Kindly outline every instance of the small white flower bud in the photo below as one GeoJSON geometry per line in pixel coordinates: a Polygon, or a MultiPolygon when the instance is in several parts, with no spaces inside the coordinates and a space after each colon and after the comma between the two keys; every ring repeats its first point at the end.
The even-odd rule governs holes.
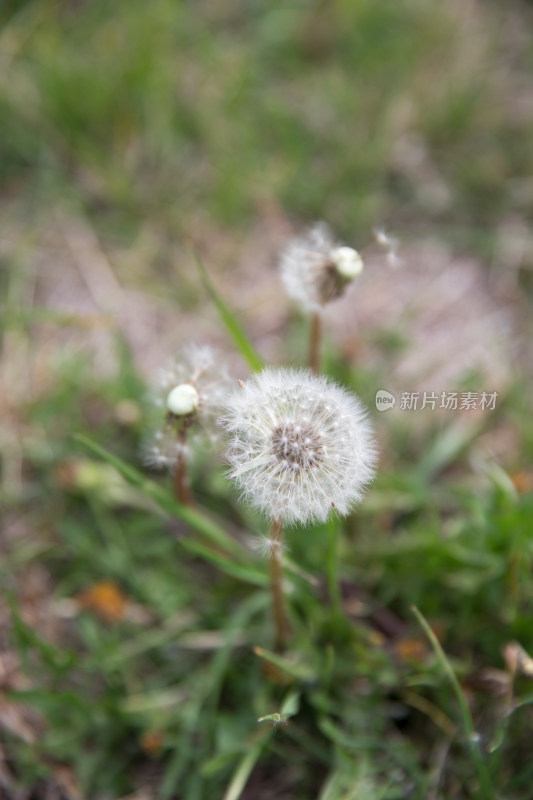
{"type": "Polygon", "coordinates": [[[194,413],[198,407],[199,399],[198,393],[194,386],[188,383],[184,383],[174,387],[168,394],[166,404],[169,411],[176,416],[185,416],[194,413]]]}
{"type": "Polygon", "coordinates": [[[342,246],[333,250],[331,254],[334,263],[339,274],[346,279],[351,280],[360,274],[363,269],[363,261],[357,250],[346,246],[342,246]]]}

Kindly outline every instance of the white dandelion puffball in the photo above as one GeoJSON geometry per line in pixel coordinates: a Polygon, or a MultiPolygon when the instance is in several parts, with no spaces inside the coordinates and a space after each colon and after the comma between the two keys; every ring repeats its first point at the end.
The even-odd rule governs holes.
{"type": "Polygon", "coordinates": [[[328,303],[342,295],[349,284],[363,269],[363,261],[357,250],[336,244],[327,225],[318,222],[305,236],[294,239],[288,246],[282,255],[280,263],[281,277],[288,295],[297,302],[306,312],[317,312],[328,303]]]}
{"type": "Polygon", "coordinates": [[[267,368],[244,383],[230,395],[226,402],[226,411],[220,422],[230,439],[226,457],[231,467],[229,477],[234,479],[244,498],[272,518],[286,523],[324,521],[333,509],[344,515],[362,498],[363,488],[373,479],[376,454],[371,426],[363,407],[356,397],[329,380],[305,370],[267,368]]]}
{"type": "Polygon", "coordinates": [[[158,468],[173,467],[178,460],[187,455],[188,447],[180,433],[187,429],[187,442],[196,434],[203,433],[214,439],[217,433],[216,420],[221,411],[223,399],[227,393],[229,382],[226,370],[219,357],[210,347],[192,344],[185,348],[179,357],[169,367],[160,373],[159,385],[153,395],[155,406],[159,409],[160,425],[150,445],[146,448],[145,457],[147,464],[158,468]]]}

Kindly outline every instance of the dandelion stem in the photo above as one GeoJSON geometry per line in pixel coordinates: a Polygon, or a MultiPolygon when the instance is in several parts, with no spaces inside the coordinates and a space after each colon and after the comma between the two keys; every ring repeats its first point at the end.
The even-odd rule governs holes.
{"type": "Polygon", "coordinates": [[[320,353],[321,349],[322,331],[322,318],[321,313],[319,311],[312,313],[311,320],[310,336],[309,359],[309,366],[316,374],[320,374],[320,367],[321,357],[320,353]]]}
{"type": "Polygon", "coordinates": [[[328,592],[333,614],[336,619],[343,618],[341,591],[339,573],[339,552],[338,521],[334,516],[329,520],[328,527],[329,537],[326,566],[327,572],[328,592]]]}
{"type": "Polygon", "coordinates": [[[187,472],[186,451],[185,447],[187,436],[186,431],[181,431],[179,435],[180,448],[175,466],[173,475],[174,493],[177,500],[183,505],[190,507],[194,505],[194,499],[189,484],[187,472]]]}
{"type": "Polygon", "coordinates": [[[283,542],[283,525],[281,521],[277,520],[273,520],[271,526],[271,534],[272,546],[270,550],[270,572],[274,617],[276,632],[276,649],[281,652],[286,648],[288,632],[288,624],[285,609],[283,586],[282,550],[283,542]]]}

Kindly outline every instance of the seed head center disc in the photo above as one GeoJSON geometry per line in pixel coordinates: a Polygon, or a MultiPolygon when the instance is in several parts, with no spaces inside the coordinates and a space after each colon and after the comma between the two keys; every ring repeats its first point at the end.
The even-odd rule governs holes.
{"type": "Polygon", "coordinates": [[[310,469],[322,460],[322,446],[319,435],[309,424],[296,424],[291,422],[277,426],[272,435],[272,451],[282,467],[295,473],[310,469]]]}

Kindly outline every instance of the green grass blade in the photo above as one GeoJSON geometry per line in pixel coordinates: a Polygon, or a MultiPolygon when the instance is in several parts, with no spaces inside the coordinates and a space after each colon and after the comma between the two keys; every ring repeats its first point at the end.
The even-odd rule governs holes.
{"type": "Polygon", "coordinates": [[[277,654],[256,645],[253,649],[255,654],[259,657],[279,668],[295,679],[301,681],[312,681],[316,676],[312,668],[300,663],[295,663],[284,656],[277,655],[277,654]]]}
{"type": "Polygon", "coordinates": [[[483,800],[496,799],[496,794],[489,774],[478,745],[478,738],[469,709],[458,679],[438,640],[426,619],[416,606],[412,606],[412,610],[430,642],[441,666],[450,681],[459,705],[464,732],[466,736],[479,779],[483,800]]]}
{"type": "Polygon", "coordinates": [[[76,434],[74,439],[92,452],[111,465],[127,480],[156,502],[160,508],[185,522],[211,542],[242,561],[247,559],[246,550],[223,529],[200,511],[183,505],[178,502],[164,489],[152,481],[147,479],[137,470],[84,435],[76,434]]]}
{"type": "Polygon", "coordinates": [[[260,592],[252,595],[240,604],[224,629],[225,644],[216,654],[202,682],[198,684],[194,694],[189,700],[189,710],[174,751],[166,770],[160,792],[161,800],[168,800],[175,795],[176,786],[181,779],[185,770],[196,770],[201,773],[202,753],[199,745],[194,744],[194,732],[201,716],[205,724],[214,727],[214,721],[208,723],[209,719],[214,720],[218,708],[220,691],[229,665],[234,646],[240,636],[246,629],[250,619],[269,604],[270,598],[267,593],[260,592]]]}
{"type": "Polygon", "coordinates": [[[418,464],[417,472],[426,482],[432,480],[445,469],[459,459],[481,432],[486,423],[482,420],[475,424],[462,422],[449,426],[436,437],[426,454],[418,464]]]}
{"type": "Polygon", "coordinates": [[[237,766],[222,800],[238,800],[240,797],[245,787],[249,777],[254,767],[261,755],[273,730],[269,730],[262,734],[260,738],[243,757],[237,766]]]}
{"type": "Polygon", "coordinates": [[[193,252],[193,257],[198,267],[206,291],[218,310],[221,319],[239,351],[248,363],[251,369],[255,371],[260,371],[263,367],[263,361],[254,346],[249,339],[233,313],[228,307],[215,288],[213,283],[205,267],[197,253],[193,252]]]}
{"type": "Polygon", "coordinates": [[[229,560],[218,553],[216,553],[199,543],[190,540],[186,540],[185,545],[188,550],[193,553],[200,556],[214,565],[218,567],[228,575],[249,584],[261,587],[267,587],[269,584],[269,578],[266,571],[262,571],[252,567],[239,564],[229,560]]]}
{"type": "Polygon", "coordinates": [[[38,654],[44,665],[56,676],[62,675],[70,670],[76,662],[76,654],[69,650],[55,646],[41,637],[33,627],[25,622],[10,593],[2,592],[10,610],[11,634],[17,649],[26,668],[29,668],[29,655],[32,651],[38,654]]]}

